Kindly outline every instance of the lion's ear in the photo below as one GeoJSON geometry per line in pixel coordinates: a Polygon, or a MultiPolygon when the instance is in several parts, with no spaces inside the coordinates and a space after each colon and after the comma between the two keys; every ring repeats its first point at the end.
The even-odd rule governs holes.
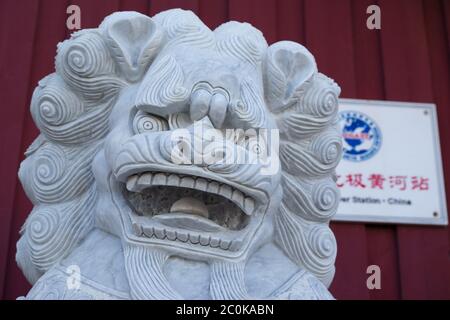
{"type": "Polygon", "coordinates": [[[271,111],[276,112],[282,111],[286,107],[290,106],[299,94],[303,84],[317,72],[317,68],[315,60],[311,53],[304,47],[297,43],[289,41],[281,41],[272,45],[268,48],[265,63],[265,84],[266,98],[269,104],[271,111]]]}
{"type": "Polygon", "coordinates": [[[125,77],[132,82],[139,80],[143,75],[149,64],[154,58],[162,45],[164,34],[160,27],[150,18],[137,12],[119,12],[113,14],[103,21],[100,27],[109,45],[111,52],[125,77]]]}

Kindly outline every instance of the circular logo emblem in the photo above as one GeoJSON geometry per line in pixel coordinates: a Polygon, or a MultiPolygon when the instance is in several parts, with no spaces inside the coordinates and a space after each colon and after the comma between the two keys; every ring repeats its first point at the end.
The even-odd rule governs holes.
{"type": "Polygon", "coordinates": [[[343,111],[339,113],[340,117],[340,122],[343,139],[343,158],[350,161],[358,162],[370,159],[372,157],[378,152],[382,141],[381,132],[377,124],[369,117],[361,112],[353,111],[343,111]]]}

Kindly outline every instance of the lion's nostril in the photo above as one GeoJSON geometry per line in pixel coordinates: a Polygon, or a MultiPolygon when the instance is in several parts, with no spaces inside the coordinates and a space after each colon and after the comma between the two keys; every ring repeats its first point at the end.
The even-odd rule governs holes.
{"type": "Polygon", "coordinates": [[[212,98],[211,101],[209,113],[209,116],[215,128],[221,128],[223,123],[225,119],[226,114],[228,105],[228,99],[223,94],[219,93],[215,93],[212,98]]]}
{"type": "Polygon", "coordinates": [[[192,121],[196,121],[204,117],[208,113],[210,105],[211,98],[211,94],[206,90],[202,89],[199,89],[194,91],[191,97],[190,114],[191,119],[192,121]]]}
{"type": "Polygon", "coordinates": [[[190,117],[193,122],[203,118],[208,115],[214,128],[222,128],[223,124],[225,120],[228,106],[230,100],[228,91],[221,87],[214,87],[207,82],[200,82],[195,85],[191,96],[190,117]]]}

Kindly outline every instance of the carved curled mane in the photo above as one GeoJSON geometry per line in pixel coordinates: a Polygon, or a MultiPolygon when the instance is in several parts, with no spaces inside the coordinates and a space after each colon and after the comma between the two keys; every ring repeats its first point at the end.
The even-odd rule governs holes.
{"type": "MultiPolygon", "coordinates": [[[[23,186],[34,207],[21,230],[23,236],[19,241],[16,259],[30,282],[34,283],[47,270],[69,254],[74,248],[93,228],[93,213],[97,195],[91,164],[95,155],[103,147],[103,139],[109,131],[109,116],[119,92],[127,83],[126,78],[134,79],[136,72],[129,67],[123,66],[128,62],[116,53],[121,48],[122,43],[116,43],[108,32],[108,28],[100,26],[101,28],[84,30],[73,34],[70,39],[59,44],[55,64],[56,72],[41,80],[32,97],[31,111],[35,124],[42,133],[25,153],[27,157],[21,164],[19,176],[23,186]]],[[[143,49],[143,61],[148,63],[154,50],[152,46],[148,46],[143,49]]],[[[132,13],[130,18],[141,21],[151,19],[137,13],[132,13]]],[[[114,14],[104,23],[113,26],[114,14]]]]}
{"type": "MultiPolygon", "coordinates": [[[[33,284],[47,270],[69,254],[82,239],[94,228],[93,210],[97,195],[91,164],[96,153],[103,148],[103,141],[109,130],[109,115],[122,88],[141,80],[150,65],[158,72],[165,75],[166,87],[156,83],[139,94],[143,102],[157,107],[187,99],[189,89],[183,87],[183,72],[170,57],[161,60],[164,64],[158,65],[158,54],[164,45],[187,44],[215,50],[222,55],[230,56],[255,66],[255,70],[262,70],[264,78],[264,95],[260,83],[245,83],[250,88],[260,86],[260,92],[247,91],[243,101],[259,107],[252,114],[244,108],[237,120],[254,123],[259,127],[265,120],[264,104],[273,113],[281,134],[280,157],[283,173],[283,200],[275,219],[275,240],[291,260],[308,270],[329,286],[333,277],[336,252],[336,242],[328,224],[336,210],[339,199],[339,193],[333,179],[334,170],[340,159],[342,145],[335,127],[339,88],[333,81],[318,72],[313,57],[303,46],[290,42],[280,42],[268,47],[261,33],[247,24],[227,23],[212,32],[192,13],[180,10],[171,10],[155,16],[153,20],[141,14],[129,12],[112,14],[98,28],[81,31],[59,45],[56,60],[56,72],[41,80],[33,95],[31,106],[32,116],[41,133],[26,153],[27,157],[21,164],[19,176],[23,186],[34,207],[21,231],[23,235],[18,244],[17,260],[29,281],[33,284]],[[145,26],[150,30],[142,41],[128,42],[126,33],[136,26],[145,26]],[[123,19],[134,21],[120,28],[114,28],[123,19]]],[[[140,250],[128,250],[125,257],[130,261],[140,260],[140,250]]],[[[214,265],[221,275],[233,270],[230,266],[214,265]]],[[[165,260],[156,255],[146,257],[150,262],[165,260]]],[[[230,297],[244,294],[237,289],[229,292],[230,297]]]]}
{"type": "Polygon", "coordinates": [[[329,221],[336,212],[339,200],[339,191],[333,178],[335,169],[341,157],[342,149],[342,142],[338,131],[335,127],[340,89],[331,79],[317,72],[315,61],[311,54],[302,46],[293,42],[283,41],[269,47],[265,67],[265,86],[270,108],[275,114],[280,132],[280,157],[283,173],[282,185],[283,189],[283,199],[278,213],[275,219],[275,239],[277,243],[292,260],[308,270],[328,286],[334,277],[334,265],[336,254],[336,242],[333,234],[328,225],[329,221]]]}

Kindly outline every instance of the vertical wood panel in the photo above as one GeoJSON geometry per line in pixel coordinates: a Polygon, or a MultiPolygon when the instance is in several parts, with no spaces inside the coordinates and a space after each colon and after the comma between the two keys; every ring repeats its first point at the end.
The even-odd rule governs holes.
{"type": "Polygon", "coordinates": [[[0,185],[0,292],[0,299],[4,294],[4,284],[6,273],[7,261],[15,258],[8,255],[10,234],[18,231],[11,228],[14,195],[18,181],[17,174],[21,148],[21,134],[23,130],[25,112],[28,110],[28,97],[30,73],[33,56],[34,37],[38,15],[38,1],[24,1],[6,0],[1,3],[0,17],[1,15],[0,34],[1,44],[0,51],[0,100],[2,104],[0,111],[0,119],[3,119],[1,129],[0,152],[1,156],[0,175],[3,181],[0,185]]]}
{"type": "Polygon", "coordinates": [[[71,4],[74,4],[79,6],[81,10],[81,25],[82,29],[89,28],[96,28],[103,20],[106,16],[114,12],[119,10],[119,0],[71,0],[71,4]]]}
{"type": "Polygon", "coordinates": [[[121,11],[135,11],[148,15],[149,11],[149,1],[147,0],[120,0],[120,2],[119,6],[121,11]]]}
{"type": "Polygon", "coordinates": [[[353,33],[355,74],[356,90],[358,98],[363,99],[377,99],[381,100],[385,98],[383,72],[383,65],[381,53],[380,30],[369,30],[366,25],[367,17],[366,10],[368,6],[374,4],[374,0],[359,0],[352,2],[352,19],[353,33]]]}
{"type": "Polygon", "coordinates": [[[193,11],[194,13],[198,13],[199,7],[199,0],[150,0],[150,9],[151,15],[153,15],[162,11],[174,8],[179,8],[193,11]]]}
{"type": "MultiPolygon", "coordinates": [[[[38,131],[33,122],[29,109],[32,92],[37,85],[38,81],[50,73],[54,72],[54,58],[56,51],[56,45],[65,38],[66,34],[65,26],[66,20],[66,9],[68,5],[68,1],[53,0],[41,0],[39,8],[39,19],[37,23],[31,74],[29,80],[29,86],[27,94],[26,110],[23,122],[24,124],[21,136],[21,143],[20,162],[24,157],[23,155],[27,147],[38,136],[38,131]]],[[[16,251],[16,246],[19,236],[18,231],[32,208],[31,203],[26,196],[20,184],[17,184],[14,200],[13,217],[11,225],[12,230],[10,237],[9,256],[14,258],[16,251]]],[[[29,285],[16,264],[14,259],[10,259],[6,273],[6,293],[5,298],[12,299],[27,292],[29,285]]]]}
{"type": "MultiPolygon", "coordinates": [[[[450,77],[450,0],[441,0],[439,7],[428,11],[434,12],[434,17],[428,14],[427,21],[427,27],[429,23],[428,36],[432,43],[436,43],[439,53],[433,53],[432,61],[433,75],[433,85],[436,86],[435,91],[435,98],[441,99],[438,110],[440,118],[440,123],[441,137],[446,137],[450,136],[450,129],[449,125],[450,119],[450,97],[449,88],[450,86],[448,78],[450,77]],[[447,68],[440,67],[447,64],[447,68]],[[448,69],[447,77],[444,75],[448,69]],[[437,56],[440,52],[441,56],[437,56]],[[442,76],[444,79],[440,79],[442,76]]],[[[450,190],[448,178],[450,174],[450,158],[444,156],[443,161],[446,170],[446,188],[448,195],[450,190]]],[[[450,150],[450,140],[441,138],[441,145],[446,150],[450,150]]],[[[447,208],[450,208],[449,197],[447,197],[447,208]]],[[[450,243],[450,229],[448,233],[450,243]]]]}
{"type": "Polygon", "coordinates": [[[205,0],[200,0],[199,6],[199,10],[198,15],[207,26],[212,30],[213,30],[217,27],[223,23],[228,21],[228,0],[217,0],[213,1],[205,0]]]}
{"type": "MultiPolygon", "coordinates": [[[[429,49],[432,82],[434,101],[437,105],[437,109],[439,120],[440,143],[442,149],[445,184],[448,195],[450,191],[450,157],[447,156],[450,150],[450,140],[445,138],[450,136],[450,60],[450,48],[447,41],[450,39],[450,34],[446,32],[446,14],[445,8],[441,1],[436,0],[434,1],[423,1],[427,40],[429,49]]],[[[447,244],[447,253],[450,253],[450,231],[447,227],[447,232],[449,241],[447,244]]],[[[450,256],[447,260],[447,270],[450,270],[450,256]]],[[[450,208],[450,202],[447,196],[447,208],[450,208]]],[[[447,288],[447,298],[450,294],[450,288],[447,288]]],[[[447,13],[450,14],[450,6],[448,6],[447,13]]]]}
{"type": "Polygon", "coordinates": [[[284,40],[288,40],[297,42],[304,45],[305,41],[305,31],[304,4],[304,0],[285,0],[277,3],[277,29],[278,41],[284,40]]]}
{"type": "Polygon", "coordinates": [[[447,39],[447,45],[449,56],[450,54],[450,0],[441,0],[442,6],[445,22],[446,31],[447,39]]]}
{"type": "Polygon", "coordinates": [[[341,97],[355,97],[356,91],[356,85],[354,59],[353,36],[352,29],[351,0],[345,0],[337,1],[333,0],[305,0],[305,8],[304,8],[306,36],[305,40],[306,46],[313,54],[315,57],[320,71],[330,77],[337,80],[342,89],[341,97]]]}
{"type": "MultiPolygon", "coordinates": [[[[352,15],[354,40],[354,56],[356,87],[356,97],[362,99],[376,99],[381,100],[385,99],[383,72],[383,64],[381,50],[380,30],[369,30],[366,24],[368,15],[366,13],[367,7],[375,3],[373,0],[359,0],[352,2],[352,15]]],[[[380,267],[381,271],[381,281],[382,285],[381,290],[369,290],[371,299],[396,299],[400,298],[400,284],[398,280],[398,256],[396,238],[396,226],[368,225],[366,229],[367,247],[368,265],[376,265],[380,267]]]]}
{"type": "MultiPolygon", "coordinates": [[[[352,21],[352,10],[350,1],[305,0],[305,11],[306,45],[316,58],[319,70],[337,81],[341,87],[343,97],[356,97],[356,79],[355,72],[352,21]]],[[[338,253],[336,263],[336,276],[331,287],[332,293],[339,299],[349,299],[353,298],[368,299],[369,295],[366,285],[367,251],[365,226],[360,224],[340,223],[333,223],[332,227],[338,242],[338,253]]]]}
{"type": "Polygon", "coordinates": [[[380,267],[381,273],[381,290],[369,290],[370,298],[375,300],[400,299],[401,297],[401,285],[399,277],[399,265],[397,245],[397,235],[396,226],[370,225],[366,227],[367,243],[368,265],[376,265],[380,267]]]}
{"type": "MultiPolygon", "coordinates": [[[[430,70],[430,57],[425,28],[422,1],[418,0],[398,0],[394,1],[379,1],[383,11],[382,42],[386,95],[386,99],[393,100],[433,102],[432,78],[430,70]]],[[[398,246],[400,261],[400,277],[402,288],[402,299],[427,299],[448,297],[450,281],[448,263],[448,239],[447,228],[439,227],[430,227],[398,226],[398,246]]]]}
{"type": "Polygon", "coordinates": [[[266,39],[269,44],[273,43],[277,41],[277,0],[250,0],[246,1],[238,0],[229,0],[229,16],[230,20],[234,20],[242,22],[248,22],[263,32],[266,39]]]}

